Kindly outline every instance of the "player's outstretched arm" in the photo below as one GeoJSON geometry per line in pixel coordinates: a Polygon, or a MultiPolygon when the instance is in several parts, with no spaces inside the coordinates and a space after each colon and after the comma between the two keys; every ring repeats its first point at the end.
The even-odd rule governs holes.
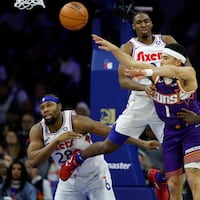
{"type": "Polygon", "coordinates": [[[120,63],[126,66],[132,65],[132,61],[131,63],[132,58],[131,56],[127,54],[120,50],[120,48],[110,42],[95,34],[92,34],[92,37],[95,42],[95,43],[99,45],[98,48],[104,50],[109,51],[113,52],[112,53],[117,59],[120,63]]]}
{"type": "MultiPolygon", "coordinates": [[[[91,133],[105,137],[107,137],[111,129],[110,127],[98,121],[93,120],[90,118],[85,116],[79,115],[75,115],[77,116],[73,116],[73,123],[74,131],[77,132],[83,132],[81,133],[87,132],[91,133]]],[[[158,149],[160,146],[159,142],[155,140],[149,141],[147,141],[131,137],[129,138],[128,138],[126,143],[142,147],[149,149],[158,149]]]]}
{"type": "Polygon", "coordinates": [[[126,143],[128,144],[132,144],[138,146],[151,150],[159,149],[161,145],[160,144],[157,140],[153,140],[145,141],[147,140],[138,139],[130,137],[128,138],[126,143]]]}
{"type": "Polygon", "coordinates": [[[119,49],[120,48],[108,41],[95,34],[92,34],[92,37],[96,44],[99,44],[98,48],[104,50],[109,51],[113,52],[112,53],[116,58],[122,65],[140,69],[151,68],[149,69],[155,68],[155,66],[150,64],[146,64],[142,62],[136,61],[134,61],[132,57],[128,54],[119,49]]]}

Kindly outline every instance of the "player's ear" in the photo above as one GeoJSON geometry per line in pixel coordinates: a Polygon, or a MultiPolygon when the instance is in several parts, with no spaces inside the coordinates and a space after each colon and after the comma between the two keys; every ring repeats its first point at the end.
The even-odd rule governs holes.
{"type": "Polygon", "coordinates": [[[176,66],[181,66],[182,65],[182,61],[180,59],[176,59],[176,66]]]}

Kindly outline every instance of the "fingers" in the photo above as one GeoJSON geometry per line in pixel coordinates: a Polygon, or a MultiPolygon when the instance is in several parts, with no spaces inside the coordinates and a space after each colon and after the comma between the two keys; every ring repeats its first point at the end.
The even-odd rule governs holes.
{"type": "Polygon", "coordinates": [[[72,137],[69,139],[80,138],[82,137],[82,134],[74,132],[67,132],[68,137],[72,137]]]}
{"type": "Polygon", "coordinates": [[[70,139],[78,139],[82,137],[82,134],[70,131],[66,132],[60,136],[60,139],[63,141],[70,139]]]}
{"type": "Polygon", "coordinates": [[[157,140],[153,140],[151,141],[147,141],[146,145],[147,143],[146,148],[152,150],[160,149],[160,145],[161,146],[159,142],[157,140]]]}

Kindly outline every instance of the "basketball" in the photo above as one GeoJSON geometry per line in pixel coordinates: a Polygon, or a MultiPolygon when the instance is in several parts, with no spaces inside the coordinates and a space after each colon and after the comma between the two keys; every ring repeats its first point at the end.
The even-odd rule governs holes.
{"type": "Polygon", "coordinates": [[[73,1],[66,4],[60,9],[59,18],[60,22],[64,28],[65,28],[69,30],[76,31],[81,29],[87,24],[89,15],[87,9],[82,3],[73,1]]]}

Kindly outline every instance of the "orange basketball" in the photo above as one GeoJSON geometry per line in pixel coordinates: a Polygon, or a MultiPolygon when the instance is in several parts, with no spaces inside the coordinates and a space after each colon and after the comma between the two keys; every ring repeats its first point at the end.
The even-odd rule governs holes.
{"type": "Polygon", "coordinates": [[[59,15],[59,19],[63,27],[69,30],[75,31],[81,29],[87,24],[89,15],[87,9],[82,3],[74,1],[66,4],[61,8],[59,15]]]}

